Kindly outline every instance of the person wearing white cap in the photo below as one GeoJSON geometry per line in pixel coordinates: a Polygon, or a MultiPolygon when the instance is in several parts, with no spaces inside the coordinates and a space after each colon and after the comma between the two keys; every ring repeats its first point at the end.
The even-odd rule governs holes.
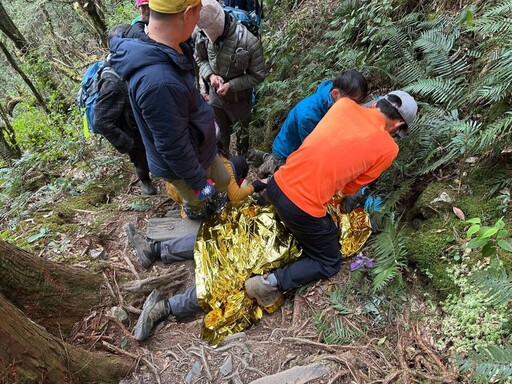
{"type": "Polygon", "coordinates": [[[194,60],[189,46],[185,43],[192,33],[199,18],[201,7],[201,0],[149,0],[150,16],[146,35],[141,33],[135,38],[131,37],[134,30],[141,27],[141,23],[136,23],[126,33],[111,40],[111,65],[122,78],[128,82],[132,107],[146,150],[148,164],[152,175],[163,178],[173,184],[185,201],[183,208],[190,219],[201,219],[220,211],[227,202],[226,191],[230,181],[230,176],[218,154],[213,110],[205,101],[195,86],[194,60]]]}
{"type": "Polygon", "coordinates": [[[296,288],[305,283],[332,276],[340,270],[341,260],[338,228],[326,210],[326,205],[334,195],[351,195],[380,176],[392,163],[396,157],[399,149],[392,136],[404,136],[417,113],[417,104],[413,97],[402,91],[392,91],[368,108],[360,105],[347,97],[342,98],[333,105],[298,149],[289,156],[286,162],[268,182],[266,192],[268,200],[272,203],[283,223],[295,237],[303,251],[300,259],[283,267],[272,270],[263,275],[256,275],[245,281],[247,294],[264,307],[272,305],[282,297],[282,291],[296,288]]]}
{"type": "Polygon", "coordinates": [[[196,54],[200,76],[210,84],[209,103],[214,109],[216,121],[219,125],[221,134],[220,143],[225,152],[229,152],[230,137],[233,125],[237,122],[241,124],[243,132],[238,137],[237,147],[239,154],[243,154],[248,148],[248,134],[247,130],[252,104],[253,88],[264,80],[265,71],[262,46],[258,38],[253,35],[224,10],[217,0],[201,0],[203,5],[197,27],[206,34],[207,38],[196,42],[196,54]]]}

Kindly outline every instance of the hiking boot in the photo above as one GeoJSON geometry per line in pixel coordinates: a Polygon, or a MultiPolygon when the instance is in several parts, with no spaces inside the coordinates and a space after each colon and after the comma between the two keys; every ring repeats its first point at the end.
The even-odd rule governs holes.
{"type": "Polygon", "coordinates": [[[267,307],[271,306],[276,303],[281,299],[283,295],[278,289],[279,288],[264,283],[264,277],[261,275],[257,275],[250,278],[245,281],[245,289],[249,297],[255,299],[261,307],[267,307]]]}
{"type": "Polygon", "coordinates": [[[255,166],[258,167],[264,162],[265,156],[265,155],[269,155],[265,152],[254,148],[251,148],[247,154],[247,161],[251,163],[255,166]]]}
{"type": "Polygon", "coordinates": [[[157,193],[157,191],[152,182],[149,178],[148,180],[141,180],[141,186],[140,184],[141,192],[145,195],[156,195],[157,193]]]}
{"type": "Polygon", "coordinates": [[[206,205],[207,210],[209,214],[220,213],[227,203],[227,195],[226,193],[222,193],[216,192],[211,198],[207,200],[206,205]]]}
{"type": "Polygon", "coordinates": [[[200,220],[208,217],[208,212],[207,208],[206,203],[196,207],[193,207],[185,203],[182,207],[188,218],[192,220],[200,220]]]}
{"type": "Polygon", "coordinates": [[[150,267],[152,263],[160,259],[159,255],[154,249],[154,242],[149,240],[145,237],[140,234],[132,224],[126,224],[124,227],[129,242],[135,250],[139,263],[146,269],[150,267]]]}
{"type": "Polygon", "coordinates": [[[157,323],[166,319],[171,313],[170,307],[167,299],[163,299],[158,301],[153,301],[159,296],[157,295],[153,296],[150,303],[147,302],[150,301],[151,293],[144,304],[142,313],[140,315],[134,328],[134,338],[138,341],[143,341],[148,338],[152,329],[157,323]]]}
{"type": "Polygon", "coordinates": [[[285,159],[280,158],[273,154],[267,154],[264,158],[264,162],[258,167],[257,172],[258,178],[262,179],[266,178],[274,174],[278,170],[280,166],[284,165],[285,159]]]}

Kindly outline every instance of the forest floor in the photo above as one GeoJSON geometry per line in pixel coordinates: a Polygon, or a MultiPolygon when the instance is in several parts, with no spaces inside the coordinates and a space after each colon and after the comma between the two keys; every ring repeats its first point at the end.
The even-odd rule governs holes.
{"type": "MultiPolygon", "coordinates": [[[[120,382],[124,384],[150,383],[363,383],[462,382],[446,356],[442,356],[436,349],[440,319],[438,311],[413,270],[407,272],[406,298],[401,297],[399,304],[390,300],[385,314],[377,308],[383,308],[375,302],[389,299],[377,296],[363,298],[357,291],[369,291],[371,281],[360,274],[358,279],[349,269],[351,258],[344,261],[341,272],[329,279],[311,284],[289,295],[283,306],[271,315],[265,314],[260,322],[243,332],[226,339],[215,349],[201,339],[202,316],[178,322],[171,318],[155,327],[148,341],[138,342],[133,339],[132,331],[147,293],[131,293],[122,290],[123,285],[132,281],[153,278],[171,273],[176,279],[173,289],[163,290],[166,295],[181,292],[195,281],[193,261],[165,265],[158,262],[148,270],[140,266],[132,249],[127,243],[123,225],[130,222],[145,234],[148,218],[165,216],[179,208],[168,200],[162,183],[158,180],[159,195],[140,198],[138,185],[132,180],[128,187],[111,199],[110,203],[127,207],[134,198],[144,199],[151,208],[145,211],[129,210],[118,211],[105,221],[90,235],[79,234],[70,242],[72,252],[86,257],[100,249],[104,255],[99,267],[109,282],[104,303],[90,312],[74,329],[69,341],[90,350],[104,350],[133,357],[135,362],[132,374],[120,382]],[[354,287],[344,298],[349,309],[342,312],[342,319],[331,303],[329,294],[344,287],[354,287]],[[319,318],[335,330],[339,344],[330,343],[326,329],[318,330],[319,318]],[[122,306],[128,313],[128,320],[121,321],[111,315],[111,307],[122,306]]],[[[86,223],[94,221],[94,212],[76,210],[77,222],[86,223]]]]}

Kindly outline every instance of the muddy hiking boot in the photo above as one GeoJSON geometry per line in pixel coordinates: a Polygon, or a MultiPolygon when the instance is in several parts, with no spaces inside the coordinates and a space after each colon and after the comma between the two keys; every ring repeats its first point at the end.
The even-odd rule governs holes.
{"type": "Polygon", "coordinates": [[[250,278],[245,281],[245,289],[249,297],[255,299],[261,307],[268,307],[278,302],[282,298],[283,294],[278,288],[264,282],[264,277],[261,275],[257,275],[250,278]]]}
{"type": "Polygon", "coordinates": [[[141,315],[140,315],[134,328],[134,338],[138,341],[145,341],[149,336],[153,327],[159,322],[164,320],[170,316],[171,312],[168,300],[164,298],[162,294],[156,290],[153,290],[150,295],[146,298],[141,315]]]}
{"type": "Polygon", "coordinates": [[[257,174],[260,179],[266,178],[273,174],[283,165],[284,165],[286,160],[278,157],[274,154],[265,154],[263,163],[259,166],[257,170],[257,174]]]}
{"type": "Polygon", "coordinates": [[[214,214],[219,213],[223,210],[227,203],[227,194],[224,192],[216,192],[211,198],[206,201],[206,207],[209,214],[214,214]]]}
{"type": "Polygon", "coordinates": [[[204,219],[208,217],[208,212],[206,203],[196,207],[193,207],[185,203],[182,208],[185,213],[189,219],[194,220],[200,220],[204,219]]]}
{"type": "Polygon", "coordinates": [[[140,234],[136,229],[133,224],[125,224],[124,228],[129,242],[135,250],[139,263],[146,269],[150,267],[154,262],[160,259],[159,254],[156,250],[156,246],[155,242],[149,240],[145,237],[140,234]]]}
{"type": "Polygon", "coordinates": [[[152,182],[150,179],[144,180],[141,179],[141,186],[140,184],[141,192],[145,195],[156,195],[157,193],[157,191],[152,182]]]}

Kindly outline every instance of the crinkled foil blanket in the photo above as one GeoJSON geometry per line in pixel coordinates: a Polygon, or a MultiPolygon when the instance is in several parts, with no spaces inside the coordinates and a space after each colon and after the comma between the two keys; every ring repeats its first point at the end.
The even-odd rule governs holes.
{"type": "MultiPolygon", "coordinates": [[[[198,234],[194,254],[196,269],[196,283],[198,302],[205,312],[202,336],[211,345],[216,346],[227,336],[240,332],[261,318],[264,310],[270,313],[276,310],[282,303],[270,308],[262,308],[244,292],[244,281],[255,274],[261,274],[294,261],[300,257],[300,253],[293,238],[277,217],[273,208],[254,205],[249,202],[243,205],[233,206],[229,205],[220,213],[203,222],[198,234]]],[[[341,231],[340,241],[344,258],[352,255],[360,249],[371,233],[371,228],[368,214],[361,209],[353,211],[349,214],[344,214],[338,206],[329,206],[328,210],[341,231]]]]}

